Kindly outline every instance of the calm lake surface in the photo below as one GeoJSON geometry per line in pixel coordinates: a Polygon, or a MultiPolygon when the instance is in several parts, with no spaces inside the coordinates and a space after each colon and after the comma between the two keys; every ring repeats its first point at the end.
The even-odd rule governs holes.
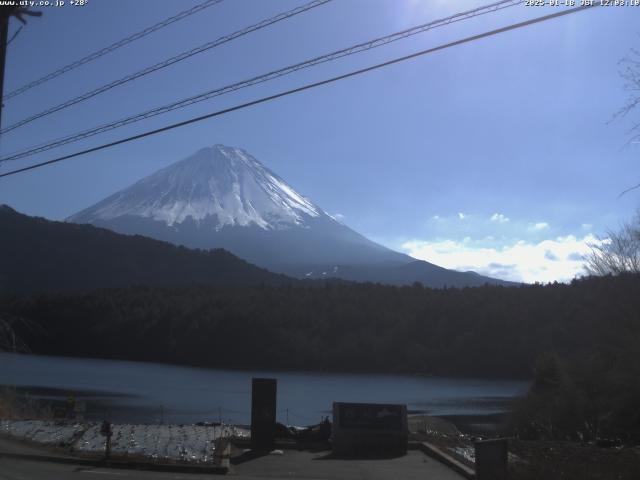
{"type": "Polygon", "coordinates": [[[250,421],[251,377],[269,377],[278,379],[277,405],[279,421],[297,425],[314,424],[331,411],[333,401],[344,401],[407,404],[410,413],[427,413],[433,415],[483,415],[504,412],[514,398],[525,393],[529,383],[524,381],[469,379],[378,374],[349,374],[263,371],[257,372],[198,368],[135,362],[0,353],[0,385],[15,386],[38,397],[61,402],[73,391],[78,399],[86,401],[88,409],[86,417],[95,421],[107,416],[113,421],[148,423],[163,421],[169,423],[188,423],[222,420],[229,423],[246,424],[250,421]]]}

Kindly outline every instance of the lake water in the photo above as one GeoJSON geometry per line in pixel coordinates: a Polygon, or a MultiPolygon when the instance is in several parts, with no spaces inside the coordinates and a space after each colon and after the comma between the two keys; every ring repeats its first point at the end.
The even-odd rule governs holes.
{"type": "Polygon", "coordinates": [[[15,386],[40,398],[61,401],[72,391],[79,400],[86,400],[88,407],[87,418],[97,420],[106,415],[113,421],[148,423],[163,421],[169,423],[187,423],[222,420],[229,423],[246,424],[250,421],[251,377],[269,377],[278,379],[277,404],[279,421],[297,425],[315,424],[331,411],[333,401],[343,401],[406,404],[410,412],[437,415],[482,415],[502,412],[508,409],[511,401],[526,392],[528,381],[478,379],[461,379],[382,374],[350,374],[262,371],[258,372],[197,368],[149,363],[0,353],[0,385],[15,386]]]}

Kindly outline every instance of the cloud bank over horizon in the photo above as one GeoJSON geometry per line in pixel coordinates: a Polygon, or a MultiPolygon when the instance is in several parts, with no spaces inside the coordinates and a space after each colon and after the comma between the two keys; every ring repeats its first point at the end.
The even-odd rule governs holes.
{"type": "Polygon", "coordinates": [[[472,271],[499,279],[528,283],[567,282],[586,274],[586,257],[591,251],[591,246],[601,244],[604,240],[595,236],[585,224],[581,226],[579,233],[559,233],[546,221],[525,222],[513,220],[503,213],[496,212],[490,215],[477,216],[459,212],[449,217],[434,215],[430,218],[431,230],[436,234],[425,239],[416,238],[403,241],[400,246],[402,251],[417,259],[424,260],[446,268],[462,271],[472,271]],[[465,222],[466,226],[461,231],[460,222],[465,222]]]}

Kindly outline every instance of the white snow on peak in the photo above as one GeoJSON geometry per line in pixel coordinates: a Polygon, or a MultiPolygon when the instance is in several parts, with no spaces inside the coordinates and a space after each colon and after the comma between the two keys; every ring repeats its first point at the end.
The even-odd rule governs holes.
{"type": "Polygon", "coordinates": [[[198,151],[194,155],[160,170],[70,218],[71,221],[88,222],[99,220],[108,220],[126,215],[139,216],[164,222],[170,226],[182,223],[190,217],[197,222],[213,216],[217,217],[216,230],[228,226],[244,226],[255,225],[266,230],[284,228],[294,225],[304,225],[306,218],[327,215],[322,210],[297,192],[247,152],[239,148],[216,145],[198,151]]]}

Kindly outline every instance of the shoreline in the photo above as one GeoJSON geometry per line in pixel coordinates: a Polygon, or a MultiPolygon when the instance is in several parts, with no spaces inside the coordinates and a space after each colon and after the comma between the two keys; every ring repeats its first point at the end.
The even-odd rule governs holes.
{"type": "Polygon", "coordinates": [[[485,437],[500,436],[507,434],[507,424],[510,413],[509,411],[499,413],[485,414],[453,415],[445,415],[437,417],[448,421],[455,425],[462,434],[485,437]]]}
{"type": "Polygon", "coordinates": [[[111,362],[131,363],[154,366],[172,367],[202,370],[208,370],[236,373],[252,373],[270,375],[275,373],[296,374],[312,376],[331,376],[335,375],[354,376],[364,375],[418,378],[431,379],[446,378],[463,381],[496,381],[519,382],[532,382],[529,376],[491,374],[475,375],[466,373],[458,374],[452,372],[442,373],[397,370],[386,370],[382,371],[363,369],[318,369],[287,367],[280,366],[274,367],[253,366],[255,367],[224,365],[217,366],[198,363],[176,363],[170,361],[104,356],[91,356],[75,355],[67,353],[7,352],[0,351],[0,355],[11,355],[68,360],[85,360],[111,362]]]}

